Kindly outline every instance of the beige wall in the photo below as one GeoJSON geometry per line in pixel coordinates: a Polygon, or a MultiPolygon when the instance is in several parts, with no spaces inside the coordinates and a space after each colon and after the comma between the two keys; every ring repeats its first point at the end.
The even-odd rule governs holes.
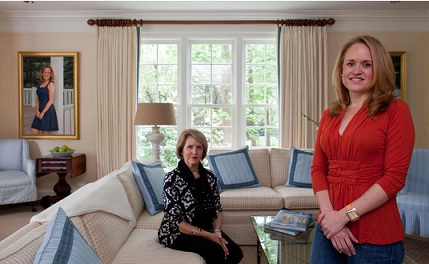
{"type": "MultiPolygon", "coordinates": [[[[79,117],[80,135],[80,140],[30,140],[30,149],[32,158],[35,159],[41,156],[48,155],[50,149],[57,145],[67,144],[78,152],[85,153],[87,157],[87,170],[85,174],[73,179],[67,178],[73,190],[89,182],[96,180],[96,157],[95,134],[96,112],[95,97],[96,93],[95,89],[96,81],[95,77],[96,53],[96,33],[0,33],[0,56],[1,54],[0,75],[0,96],[1,100],[0,107],[1,119],[0,134],[0,138],[19,138],[18,108],[18,51],[45,52],[79,52],[79,101],[80,113],[79,117]]],[[[58,179],[54,173],[37,179],[39,194],[46,195],[46,192],[53,192],[52,188],[58,179]]]]}
{"type": "MultiPolygon", "coordinates": [[[[429,33],[371,33],[371,35],[378,38],[385,46],[390,51],[405,51],[406,52],[406,101],[409,106],[414,122],[416,133],[415,147],[425,148],[429,147],[429,81],[429,33]]],[[[329,48],[328,52],[329,64],[329,68],[333,69],[337,54],[344,44],[351,38],[362,33],[348,33],[330,32],[328,35],[328,44],[329,48]]],[[[329,93],[331,100],[335,99],[335,93],[332,88],[329,93]]]]}
{"type": "MultiPolygon", "coordinates": [[[[84,33],[0,33],[0,53],[1,57],[0,72],[0,96],[1,100],[0,107],[1,118],[0,123],[0,138],[15,138],[19,137],[18,110],[18,51],[67,52],[79,52],[79,96],[80,114],[79,118],[80,140],[31,140],[31,155],[33,159],[46,154],[53,146],[65,144],[87,155],[87,172],[79,178],[67,179],[74,189],[86,183],[96,180],[96,148],[95,143],[96,137],[95,133],[96,115],[95,97],[96,73],[96,32],[86,32],[84,33]]],[[[378,37],[385,45],[389,51],[407,51],[407,101],[409,105],[414,119],[416,130],[416,147],[429,148],[428,136],[429,132],[429,106],[429,73],[429,33],[377,33],[372,35],[378,37]]],[[[329,68],[332,69],[337,52],[347,40],[358,33],[329,32],[329,68]]],[[[50,191],[57,180],[56,175],[49,175],[38,179],[38,187],[40,194],[50,191]]],[[[332,88],[329,92],[330,102],[336,97],[332,88]]]]}

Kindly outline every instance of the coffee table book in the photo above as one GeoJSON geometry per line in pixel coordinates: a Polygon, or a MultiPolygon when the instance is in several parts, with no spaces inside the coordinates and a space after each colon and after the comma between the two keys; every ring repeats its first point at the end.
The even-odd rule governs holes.
{"type": "Polygon", "coordinates": [[[295,236],[302,232],[300,231],[294,230],[292,229],[276,227],[271,226],[270,223],[266,223],[265,225],[264,223],[264,232],[265,230],[268,234],[269,233],[273,234],[275,232],[271,232],[274,231],[277,233],[288,234],[286,235],[295,236]]]}
{"type": "Polygon", "coordinates": [[[311,213],[303,212],[298,212],[281,209],[277,214],[272,221],[269,222],[269,225],[272,227],[288,229],[298,231],[306,231],[310,224],[312,224],[312,215],[311,213]]]}

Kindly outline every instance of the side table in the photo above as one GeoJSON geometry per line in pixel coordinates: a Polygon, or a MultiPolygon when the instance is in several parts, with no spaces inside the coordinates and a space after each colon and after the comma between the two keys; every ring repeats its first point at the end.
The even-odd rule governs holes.
{"type": "Polygon", "coordinates": [[[41,177],[48,174],[52,173],[56,173],[59,178],[58,182],[54,185],[53,189],[56,194],[55,196],[44,196],[40,202],[43,207],[47,208],[53,204],[66,197],[71,193],[71,186],[67,183],[65,178],[69,173],[72,179],[86,172],[86,154],[76,154],[68,157],[58,157],[48,156],[37,158],[36,163],[37,168],[36,177],[41,177]]]}

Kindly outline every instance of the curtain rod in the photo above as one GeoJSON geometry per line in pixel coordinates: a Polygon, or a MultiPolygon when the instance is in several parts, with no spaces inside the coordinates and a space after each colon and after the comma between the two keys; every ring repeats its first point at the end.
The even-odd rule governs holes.
{"type": "Polygon", "coordinates": [[[271,24],[291,26],[320,26],[333,25],[336,19],[330,18],[328,19],[289,19],[267,20],[163,20],[121,19],[89,19],[87,22],[88,25],[93,26],[93,25],[100,26],[114,27],[127,26],[132,26],[156,24],[160,24],[169,25],[173,24],[188,25],[194,25],[201,24],[205,25],[224,24],[271,24]]]}

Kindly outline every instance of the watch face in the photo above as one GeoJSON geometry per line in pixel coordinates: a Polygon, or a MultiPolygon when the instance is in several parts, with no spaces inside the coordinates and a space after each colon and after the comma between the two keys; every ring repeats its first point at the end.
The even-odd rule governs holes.
{"type": "Polygon", "coordinates": [[[354,220],[360,217],[358,215],[356,212],[357,211],[352,211],[348,213],[350,214],[349,215],[352,220],[354,220]]]}

